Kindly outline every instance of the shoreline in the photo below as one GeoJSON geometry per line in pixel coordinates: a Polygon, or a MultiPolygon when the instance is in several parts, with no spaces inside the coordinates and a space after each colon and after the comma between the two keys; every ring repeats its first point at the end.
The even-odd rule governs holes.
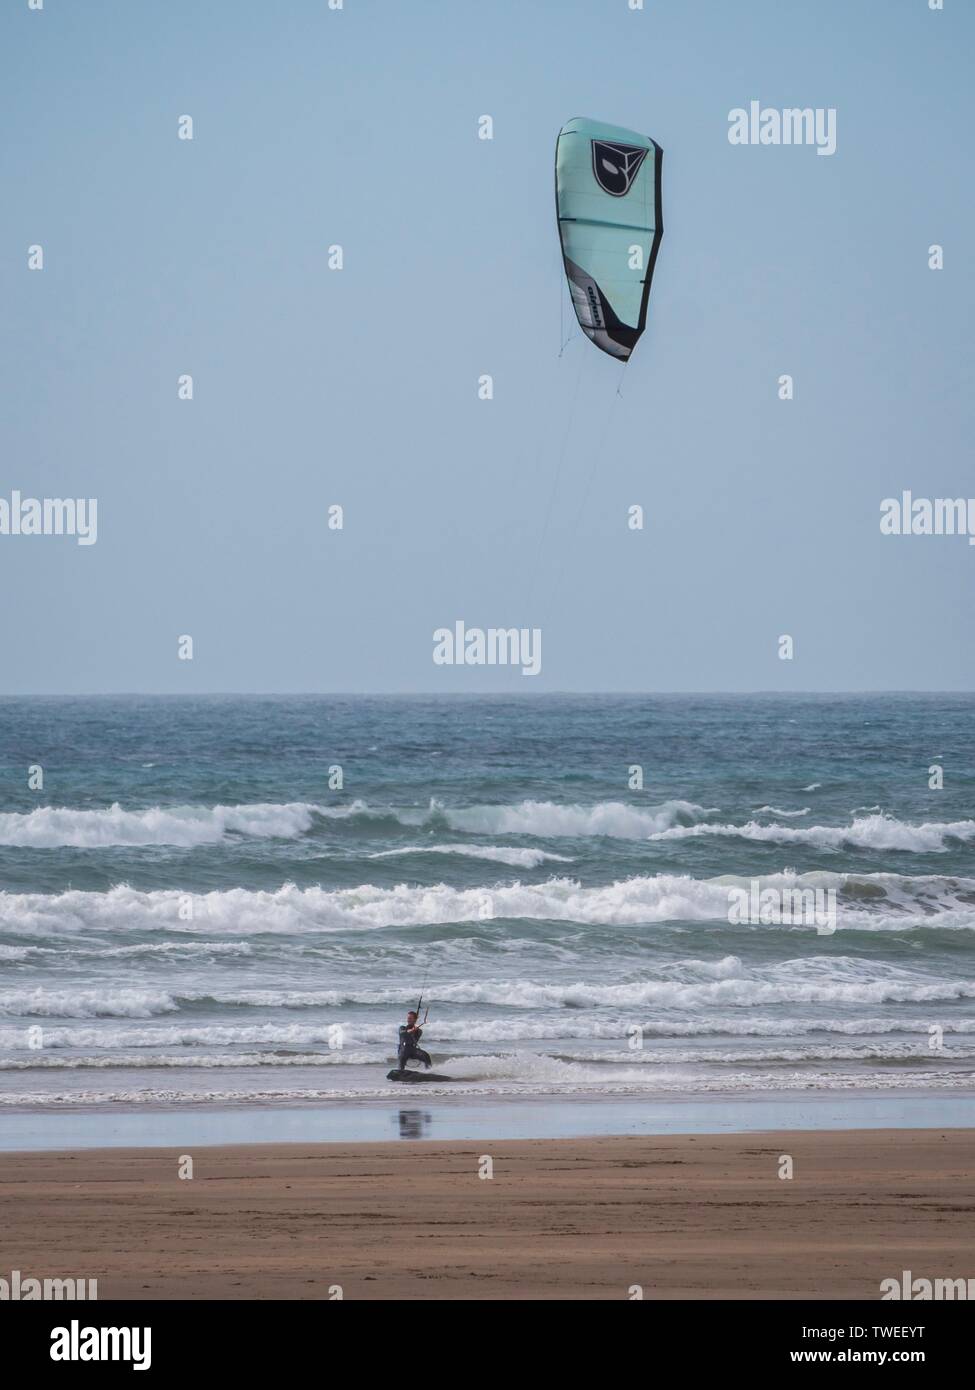
{"type": "Polygon", "coordinates": [[[922,1277],[968,1279],[975,1273],[975,1132],[969,1129],[822,1130],[453,1143],[255,1144],[204,1149],[113,1149],[0,1154],[0,1276],[97,1278],[99,1299],[630,1299],[637,1286],[645,1299],[880,1299],[883,1279],[900,1279],[904,1270],[922,1277]]]}
{"type": "Polygon", "coordinates": [[[835,1131],[975,1129],[975,1090],[878,1092],[854,1090],[839,1092],[711,1093],[682,1100],[671,1097],[536,1096],[445,1099],[411,1088],[401,1099],[382,1098],[282,1104],[199,1105],[0,1109],[0,1155],[11,1153],[164,1148],[174,1144],[213,1147],[260,1143],[370,1144],[398,1139],[446,1142],[578,1139],[668,1135],[835,1131]]]}

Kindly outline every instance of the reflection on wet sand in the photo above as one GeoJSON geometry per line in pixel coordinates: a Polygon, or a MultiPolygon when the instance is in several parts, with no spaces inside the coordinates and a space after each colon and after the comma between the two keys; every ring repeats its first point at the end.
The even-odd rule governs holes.
{"type": "Polygon", "coordinates": [[[432,1119],[431,1113],[425,1111],[400,1109],[398,1115],[399,1137],[406,1139],[420,1139],[424,1137],[432,1119]]]}

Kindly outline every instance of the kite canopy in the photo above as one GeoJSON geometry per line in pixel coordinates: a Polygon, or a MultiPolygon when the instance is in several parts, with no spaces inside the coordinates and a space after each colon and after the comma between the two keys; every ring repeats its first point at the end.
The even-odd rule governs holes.
{"type": "Polygon", "coordinates": [[[661,186],[662,150],[653,140],[629,130],[576,117],[561,128],[556,149],[556,204],[564,264],[577,318],[584,332],[599,348],[618,359],[626,362],[645,327],[652,276],[663,231],[661,186]]]}

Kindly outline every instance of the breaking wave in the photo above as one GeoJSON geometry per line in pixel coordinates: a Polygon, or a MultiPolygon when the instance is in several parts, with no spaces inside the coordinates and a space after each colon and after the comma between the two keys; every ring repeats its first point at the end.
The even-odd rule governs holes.
{"type": "MultiPolygon", "coordinates": [[[[669,922],[728,921],[730,890],[748,889],[754,880],[762,888],[836,891],[838,927],[873,929],[932,926],[975,928],[975,879],[929,875],[798,873],[789,870],[751,880],[729,875],[703,880],[681,875],[638,876],[588,888],[573,879],[558,876],[537,884],[519,882],[463,889],[443,885],[379,887],[368,884],[348,889],[299,888],[291,883],[267,892],[237,889],[193,894],[170,890],[141,891],[122,884],[104,893],[75,890],[56,895],[0,893],[0,932],[17,936],[58,937],[91,931],[119,933],[168,931],[180,935],[296,935],[514,919],[610,926],[635,926],[669,922]]],[[[190,952],[193,947],[181,943],[159,943],[159,950],[190,952]]],[[[232,954],[247,943],[226,943],[232,954]]],[[[150,949],[143,944],[131,948],[133,954],[150,949]]]]}
{"type": "Polygon", "coordinates": [[[529,869],[537,867],[546,862],[572,863],[569,857],[535,849],[486,846],[447,845],[412,846],[376,852],[367,857],[374,859],[380,859],[425,854],[452,855],[505,864],[509,866],[529,869]]]}
{"type": "Polygon", "coordinates": [[[847,827],[822,826],[802,827],[760,824],[753,821],[743,825],[713,823],[709,822],[667,828],[653,833],[649,838],[656,841],[707,836],[735,837],[751,841],[784,844],[805,844],[827,849],[849,847],[877,850],[928,853],[945,851],[948,840],[965,841],[975,839],[975,821],[935,822],[913,825],[882,813],[856,819],[847,827]]]}
{"type": "Polygon", "coordinates": [[[526,800],[514,805],[449,808],[434,800],[426,810],[405,808],[372,808],[359,799],[344,805],[327,806],[303,802],[204,807],[178,806],[125,810],[117,803],[102,809],[43,807],[29,813],[0,813],[0,845],[24,848],[68,847],[90,849],[163,845],[187,848],[221,843],[234,836],[264,839],[295,839],[312,831],[316,820],[347,823],[390,822],[409,828],[441,825],[460,832],[514,834],[550,837],[608,836],[636,840],[671,827],[693,824],[701,816],[715,812],[679,799],[646,809],[611,801],[587,807],[526,800]]]}
{"type": "Polygon", "coordinates": [[[142,847],[152,845],[187,847],[219,843],[232,834],[260,838],[295,838],[309,831],[316,808],[305,803],[201,807],[182,806],[128,811],[116,803],[106,809],[86,810],[45,806],[26,814],[0,813],[0,845],[27,848],[70,847],[92,849],[120,846],[142,847]]]}

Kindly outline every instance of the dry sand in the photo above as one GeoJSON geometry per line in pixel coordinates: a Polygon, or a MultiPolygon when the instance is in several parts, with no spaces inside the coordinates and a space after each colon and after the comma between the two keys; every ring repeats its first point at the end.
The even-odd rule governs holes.
{"type": "Polygon", "coordinates": [[[178,1150],[143,1149],[0,1154],[0,1276],[97,1278],[99,1298],[328,1298],[330,1286],[340,1285],[346,1299],[626,1299],[631,1285],[641,1285],[647,1298],[878,1298],[880,1281],[909,1269],[916,1277],[975,1277],[975,1130],[865,1131],[484,1142],[402,1142],[349,1145],[288,1144],[197,1148],[192,1181],[178,1179],[178,1150]],[[779,1178],[780,1155],[792,1155],[794,1178],[779,1178]],[[478,1177],[481,1155],[493,1159],[493,1178],[478,1177]]]}

